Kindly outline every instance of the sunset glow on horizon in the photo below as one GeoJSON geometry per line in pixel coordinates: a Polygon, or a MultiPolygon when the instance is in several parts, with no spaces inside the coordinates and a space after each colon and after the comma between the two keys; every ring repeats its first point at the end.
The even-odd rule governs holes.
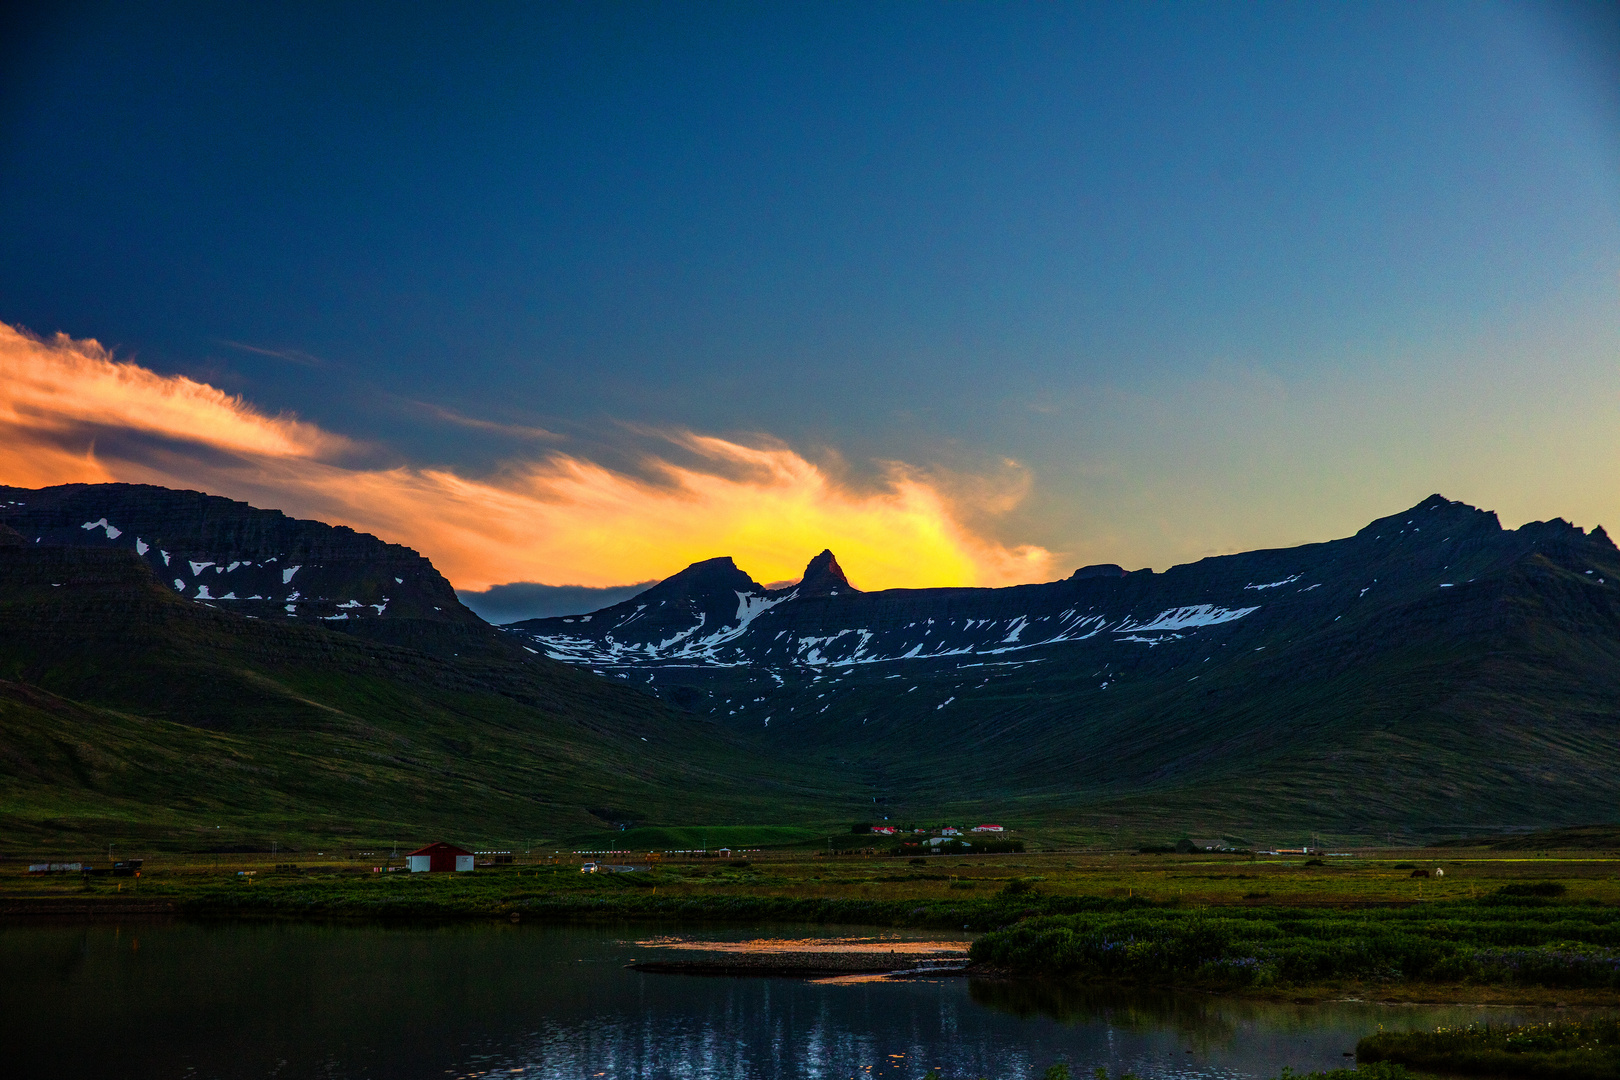
{"type": "Polygon", "coordinates": [[[749,446],[712,436],[672,432],[667,440],[713,470],[651,458],[643,461],[643,476],[631,476],[563,451],[509,463],[496,475],[474,478],[436,467],[353,468],[340,460],[352,441],[291,417],[268,416],[243,399],[182,376],[166,376],[115,359],[97,343],[59,336],[46,342],[0,323],[0,484],[25,487],[121,481],[200,490],[366,531],[419,550],[464,591],[520,580],[602,587],[666,576],[693,562],[726,554],[762,583],[796,577],[813,554],[830,546],[857,588],[1001,585],[1044,580],[1053,574],[1051,553],[1032,545],[1007,548],[966,528],[944,492],[910,469],[894,464],[880,490],[855,492],[837,484],[822,469],[785,446],[749,446]]]}
{"type": "Polygon", "coordinates": [[[830,546],[857,587],[995,585],[1060,577],[1087,563],[1163,570],[1221,554],[1326,541],[1436,493],[1495,511],[1507,525],[1554,518],[1620,528],[1620,10],[1586,0],[1329,4],[711,5],[538,5],[487,12],[366,6],[46,5],[15,33],[0,164],[0,476],[16,485],[116,478],[200,489],[372,532],[423,550],[463,591],[529,583],[534,605],[597,603],[606,595],[552,596],[544,586],[617,590],[726,554],[759,581],[789,579],[830,546]]]}

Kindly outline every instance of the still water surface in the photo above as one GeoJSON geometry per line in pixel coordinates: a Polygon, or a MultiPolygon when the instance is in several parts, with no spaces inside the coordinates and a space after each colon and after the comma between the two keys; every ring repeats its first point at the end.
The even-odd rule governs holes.
{"type": "MultiPolygon", "coordinates": [[[[668,925],[587,927],[471,926],[421,928],[167,923],[0,927],[0,1042],[10,1076],[172,1078],[649,1078],[919,1078],[933,1065],[950,1077],[1027,1078],[1064,1059],[1080,1079],[1099,1066],[1159,1080],[1223,1080],[1342,1066],[1358,1038],[1382,1025],[1393,1028],[1545,1017],[1549,1011],[1335,1004],[1297,1007],[1190,995],[1054,993],[1027,986],[952,978],[901,982],[828,984],[786,979],[654,975],[625,969],[627,961],[660,957],[635,942],[673,930],[668,925]]],[[[714,938],[852,933],[850,928],[697,931],[714,938]]]]}

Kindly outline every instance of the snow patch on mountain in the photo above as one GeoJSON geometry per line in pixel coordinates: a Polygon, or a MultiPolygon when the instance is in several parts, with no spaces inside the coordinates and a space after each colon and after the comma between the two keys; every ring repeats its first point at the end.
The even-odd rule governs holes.
{"type": "Polygon", "coordinates": [[[1209,604],[1166,609],[1144,624],[1127,622],[1115,628],[1114,633],[1120,633],[1160,630],[1175,630],[1193,627],[1216,625],[1240,619],[1258,610],[1259,606],[1234,609],[1221,608],[1209,604]]]}
{"type": "Polygon", "coordinates": [[[1301,578],[1303,574],[1297,573],[1289,577],[1273,582],[1262,584],[1251,584],[1243,586],[1247,590],[1263,590],[1281,587],[1293,583],[1301,578]]]}

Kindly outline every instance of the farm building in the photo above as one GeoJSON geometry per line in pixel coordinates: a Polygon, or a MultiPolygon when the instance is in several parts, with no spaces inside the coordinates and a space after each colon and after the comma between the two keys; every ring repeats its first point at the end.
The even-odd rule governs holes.
{"type": "Polygon", "coordinates": [[[436,872],[471,871],[475,868],[473,853],[439,840],[405,856],[410,872],[436,872]]]}

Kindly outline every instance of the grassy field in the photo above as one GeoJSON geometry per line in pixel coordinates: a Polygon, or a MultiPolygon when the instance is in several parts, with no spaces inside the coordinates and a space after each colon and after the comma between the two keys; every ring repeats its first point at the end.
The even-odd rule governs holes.
{"type": "Polygon", "coordinates": [[[655,917],[681,921],[812,921],[961,929],[983,932],[974,953],[981,962],[1012,972],[1082,980],[1101,979],[1291,996],[1364,996],[1418,1000],[1620,1001],[1620,858],[1576,852],[1518,856],[1475,850],[1383,852],[1313,863],[1305,858],[1064,852],[912,859],[810,848],[772,850],[732,859],[626,854],[612,860],[652,867],[630,874],[581,874],[582,857],[570,851],[519,851],[516,864],[464,874],[411,875],[385,850],[339,850],[288,857],[265,855],[176,855],[114,849],[114,858],[146,857],[140,878],[31,875],[20,858],[0,862],[0,915],[162,913],[201,917],[610,919],[655,917]],[[1413,867],[1446,875],[1413,879],[1413,867]]]}

